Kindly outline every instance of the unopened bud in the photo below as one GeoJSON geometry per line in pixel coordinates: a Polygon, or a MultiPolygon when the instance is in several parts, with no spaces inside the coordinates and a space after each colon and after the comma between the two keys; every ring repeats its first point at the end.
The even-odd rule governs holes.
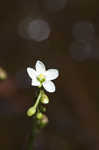
{"type": "Polygon", "coordinates": [[[27,116],[29,116],[30,117],[36,113],[36,108],[34,107],[30,107],[27,112],[27,116]]]}
{"type": "Polygon", "coordinates": [[[46,108],[44,106],[42,109],[43,112],[46,112],[46,108]]]}
{"type": "Polygon", "coordinates": [[[40,119],[39,120],[43,118],[43,115],[40,111],[39,113],[37,113],[36,117],[38,118],[36,119],[40,119]]]}
{"type": "Polygon", "coordinates": [[[3,80],[7,79],[7,75],[6,71],[2,68],[0,68],[0,79],[3,80]]]}
{"type": "Polygon", "coordinates": [[[41,120],[41,126],[44,127],[48,124],[48,117],[45,115],[44,114],[41,120]]]}
{"type": "Polygon", "coordinates": [[[49,99],[47,95],[46,94],[42,94],[41,102],[44,104],[48,104],[49,103],[49,99]]]}

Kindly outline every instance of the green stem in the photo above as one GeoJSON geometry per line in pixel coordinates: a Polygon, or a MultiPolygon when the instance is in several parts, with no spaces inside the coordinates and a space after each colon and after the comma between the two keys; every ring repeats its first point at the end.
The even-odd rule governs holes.
{"type": "MultiPolygon", "coordinates": [[[[37,119],[35,118],[33,122],[32,132],[30,137],[29,137],[28,150],[33,150],[33,145],[35,138],[37,134],[38,127],[37,123],[37,119]]],[[[40,90],[40,92],[37,98],[35,105],[33,107],[37,108],[38,105],[42,95],[42,90],[40,90]]]]}
{"type": "Polygon", "coordinates": [[[31,134],[29,138],[28,146],[28,150],[34,150],[35,148],[34,144],[33,146],[35,138],[37,134],[37,122],[36,117],[33,122],[33,125],[31,134]]]}
{"type": "Polygon", "coordinates": [[[36,102],[34,106],[36,108],[38,105],[41,98],[41,94],[42,96],[41,92],[42,92],[40,89],[40,92],[37,98],[36,102]]]}

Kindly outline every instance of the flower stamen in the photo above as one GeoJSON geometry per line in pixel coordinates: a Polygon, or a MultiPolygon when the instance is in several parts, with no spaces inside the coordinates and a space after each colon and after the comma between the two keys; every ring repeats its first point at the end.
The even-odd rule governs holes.
{"type": "Polygon", "coordinates": [[[41,84],[46,80],[44,75],[42,74],[40,74],[37,78],[37,79],[41,84]]]}

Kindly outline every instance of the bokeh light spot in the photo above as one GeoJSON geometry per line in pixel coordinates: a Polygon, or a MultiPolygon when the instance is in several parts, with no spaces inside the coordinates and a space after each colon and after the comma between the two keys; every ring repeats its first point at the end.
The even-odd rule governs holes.
{"type": "Polygon", "coordinates": [[[24,38],[29,40],[33,40],[39,42],[46,40],[47,40],[51,31],[50,32],[50,27],[48,23],[42,19],[37,19],[33,20],[32,18],[28,18],[24,20],[20,23],[18,31],[19,35],[24,38]]]}
{"type": "Polygon", "coordinates": [[[88,22],[79,22],[75,24],[74,25],[72,31],[73,38],[76,40],[93,40],[95,37],[95,33],[94,29],[93,24],[92,24],[88,22]]]}
{"type": "Polygon", "coordinates": [[[92,53],[94,49],[94,44],[90,42],[84,41],[76,41],[72,43],[69,50],[70,50],[70,53],[73,59],[80,62],[83,61],[84,61],[91,58],[92,57],[92,53]]]}

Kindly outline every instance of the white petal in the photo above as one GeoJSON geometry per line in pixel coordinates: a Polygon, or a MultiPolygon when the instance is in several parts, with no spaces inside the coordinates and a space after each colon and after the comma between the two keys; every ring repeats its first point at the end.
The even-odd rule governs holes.
{"type": "Polygon", "coordinates": [[[51,81],[46,81],[43,83],[43,87],[44,87],[46,91],[51,92],[55,92],[55,88],[56,90],[54,83],[51,81]]]}
{"type": "Polygon", "coordinates": [[[44,63],[38,60],[36,63],[36,66],[35,67],[37,72],[40,73],[44,73],[46,69],[44,64],[42,64],[44,63]]]}
{"type": "Polygon", "coordinates": [[[56,69],[48,69],[46,72],[46,80],[52,80],[56,79],[59,75],[59,71],[56,69]]]}
{"type": "Polygon", "coordinates": [[[29,67],[27,69],[27,73],[28,73],[31,79],[32,79],[36,78],[37,74],[35,70],[29,67]]]}
{"type": "Polygon", "coordinates": [[[40,82],[36,79],[32,80],[32,86],[40,86],[40,82]]]}

